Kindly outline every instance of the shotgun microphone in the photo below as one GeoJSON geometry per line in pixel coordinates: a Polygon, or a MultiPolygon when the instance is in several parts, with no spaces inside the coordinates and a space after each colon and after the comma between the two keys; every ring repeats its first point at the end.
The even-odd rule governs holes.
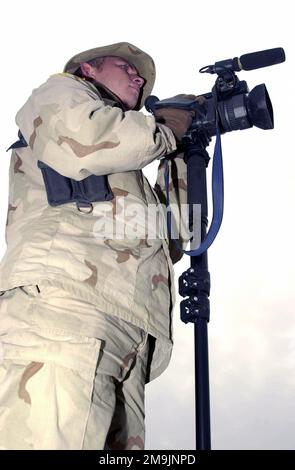
{"type": "Polygon", "coordinates": [[[225,69],[235,71],[237,72],[243,70],[247,71],[265,67],[277,64],[284,62],[286,58],[285,53],[283,48],[279,47],[280,48],[275,48],[251,53],[243,54],[242,56],[217,62],[213,65],[206,66],[199,70],[202,73],[219,73],[225,69]]]}

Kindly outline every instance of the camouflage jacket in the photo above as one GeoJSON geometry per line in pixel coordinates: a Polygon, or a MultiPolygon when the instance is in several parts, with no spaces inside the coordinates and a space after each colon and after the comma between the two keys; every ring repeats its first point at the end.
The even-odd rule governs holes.
{"type": "MultiPolygon", "coordinates": [[[[12,150],[9,174],[9,203],[5,236],[7,248],[0,266],[0,292],[20,285],[45,284],[57,285],[94,304],[102,311],[119,317],[142,328],[158,339],[158,347],[151,369],[151,380],[159,375],[169,364],[172,346],[172,312],[175,301],[173,264],[169,252],[165,215],[159,198],[165,198],[163,168],[161,161],[156,185],[154,190],[141,170],[147,164],[174,152],[176,147],[172,132],[166,126],[156,125],[155,118],[136,111],[124,111],[110,100],[103,98],[94,85],[73,75],[60,73],[51,76],[46,82],[36,89],[16,115],[16,121],[29,147],[12,150]],[[80,181],[91,174],[107,175],[114,197],[110,202],[93,202],[93,213],[78,212],[75,202],[53,207],[48,204],[41,170],[36,166],[39,159],[61,174],[80,181]],[[149,233],[146,222],[149,215],[149,207],[157,208],[158,216],[157,230],[149,233]],[[115,218],[124,235],[117,237],[112,230],[115,218]],[[137,237],[129,236],[134,227],[134,209],[136,215],[137,237]]],[[[177,194],[173,191],[173,174],[170,178],[171,201],[179,203],[179,193],[184,197],[186,184],[185,165],[181,158],[175,158],[177,182],[181,182],[177,194]]]]}

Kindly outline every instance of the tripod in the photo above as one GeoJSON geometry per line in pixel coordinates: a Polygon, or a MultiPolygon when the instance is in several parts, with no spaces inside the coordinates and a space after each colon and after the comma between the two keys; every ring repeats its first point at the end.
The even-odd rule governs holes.
{"type": "MultiPolygon", "coordinates": [[[[179,295],[187,298],[180,303],[181,321],[194,323],[195,363],[196,440],[196,449],[201,450],[211,450],[210,427],[210,407],[208,341],[207,325],[209,321],[210,311],[209,297],[210,293],[210,275],[208,271],[207,251],[214,240],[221,225],[223,213],[223,176],[220,134],[233,131],[247,129],[255,126],[261,129],[273,129],[273,109],[265,84],[257,85],[253,90],[249,91],[246,81],[240,81],[234,72],[243,70],[250,70],[286,61],[283,48],[277,48],[243,55],[239,58],[229,59],[202,68],[199,72],[219,75],[211,92],[199,95],[199,99],[186,99],[181,95],[160,101],[154,96],[149,96],[146,100],[146,109],[151,112],[161,108],[175,108],[195,111],[195,119],[182,140],[181,145],[184,150],[184,159],[187,165],[187,202],[189,206],[189,231],[194,232],[193,222],[194,204],[201,205],[201,245],[194,251],[179,250],[191,256],[191,267],[179,277],[179,295]],[[211,225],[207,234],[208,217],[207,198],[206,169],[210,159],[206,149],[214,135],[216,135],[212,174],[213,214],[211,225]]],[[[167,163],[165,178],[167,204],[169,208],[169,171],[167,163]]],[[[169,236],[171,237],[171,215],[168,211],[167,219],[169,236]]]]}
{"type": "MultiPolygon", "coordinates": [[[[194,323],[195,376],[196,431],[196,449],[207,450],[211,448],[210,427],[210,405],[209,382],[208,345],[207,324],[209,321],[210,307],[209,303],[210,285],[210,276],[208,270],[208,262],[207,251],[197,256],[191,256],[191,267],[180,276],[179,281],[179,294],[184,297],[189,296],[188,299],[182,301],[180,305],[181,311],[181,320],[186,323],[190,322],[194,323]]],[[[186,149],[184,158],[187,164],[188,183],[187,200],[190,208],[196,203],[201,205],[201,240],[204,240],[206,234],[208,221],[206,173],[206,168],[209,161],[209,157],[207,152],[203,146],[192,142],[186,149]]],[[[189,225],[192,223],[191,211],[190,209],[189,225]]]]}

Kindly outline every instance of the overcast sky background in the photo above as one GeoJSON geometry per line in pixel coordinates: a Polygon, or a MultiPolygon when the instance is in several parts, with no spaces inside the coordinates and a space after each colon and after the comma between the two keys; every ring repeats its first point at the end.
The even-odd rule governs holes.
{"type": "MultiPolygon", "coordinates": [[[[162,99],[181,93],[201,94],[210,91],[215,81],[214,75],[197,73],[202,66],[247,53],[277,47],[285,48],[287,60],[284,64],[239,74],[240,78],[246,80],[250,89],[261,82],[266,84],[274,109],[275,129],[267,131],[252,129],[227,134],[222,137],[225,186],[225,212],[221,231],[209,252],[209,268],[212,280],[211,297],[211,320],[209,325],[212,449],[295,449],[295,377],[294,264],[294,143],[294,11],[291,1],[199,2],[190,0],[141,2],[132,0],[103,2],[88,0],[84,3],[67,0],[45,2],[11,0],[0,5],[1,64],[1,144],[0,257],[5,253],[4,231],[7,211],[9,154],[4,151],[16,138],[15,114],[32,92],[52,74],[61,71],[69,58],[82,50],[123,41],[131,42],[149,53],[156,61],[157,77],[153,93],[162,99]]],[[[178,303],[174,312],[175,347],[170,365],[164,374],[147,386],[146,403],[147,449],[195,449],[193,325],[180,322],[178,303]]],[[[189,257],[185,256],[175,267],[175,279],[189,267],[189,257]]],[[[157,165],[155,161],[143,170],[151,182],[155,181],[157,165]]],[[[213,143],[208,152],[213,156],[213,143]]]]}

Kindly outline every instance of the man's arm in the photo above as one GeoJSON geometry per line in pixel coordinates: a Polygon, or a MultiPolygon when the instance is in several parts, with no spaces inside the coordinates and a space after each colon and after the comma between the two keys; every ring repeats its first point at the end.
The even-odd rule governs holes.
{"type": "Polygon", "coordinates": [[[47,82],[34,92],[22,109],[17,113],[16,121],[36,158],[47,164],[62,175],[79,180],[83,179],[91,174],[100,175],[141,169],[153,160],[158,159],[175,150],[176,146],[175,139],[171,130],[164,126],[156,126],[155,118],[136,111],[123,111],[119,108],[106,105],[92,86],[85,82],[68,77],[60,76],[52,76],[47,82]]]}

